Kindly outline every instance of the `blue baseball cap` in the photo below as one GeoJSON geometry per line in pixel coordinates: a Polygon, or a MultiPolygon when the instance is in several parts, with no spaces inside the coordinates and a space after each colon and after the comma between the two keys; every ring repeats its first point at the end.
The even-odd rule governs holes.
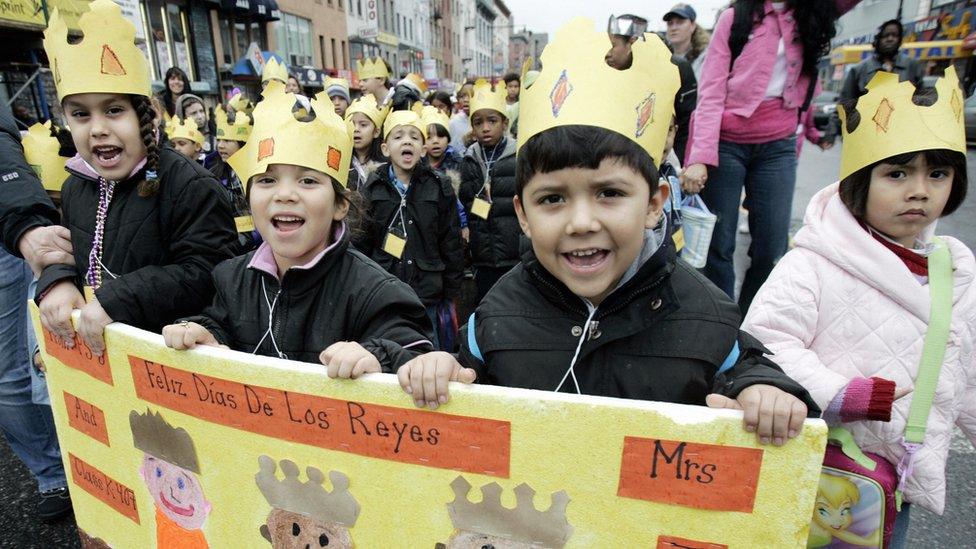
{"type": "Polygon", "coordinates": [[[694,22],[696,19],[697,15],[695,11],[690,5],[684,3],[675,4],[663,17],[664,22],[674,17],[678,17],[690,20],[694,22]]]}

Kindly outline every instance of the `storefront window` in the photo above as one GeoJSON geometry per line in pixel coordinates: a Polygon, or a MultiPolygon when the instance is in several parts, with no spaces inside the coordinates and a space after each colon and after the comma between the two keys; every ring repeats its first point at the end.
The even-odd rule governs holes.
{"type": "Polygon", "coordinates": [[[231,23],[227,15],[222,13],[219,17],[218,23],[219,25],[220,38],[222,46],[222,60],[224,64],[233,64],[235,60],[231,30],[231,23]]]}
{"type": "Polygon", "coordinates": [[[156,68],[156,78],[162,79],[169,67],[176,66],[184,70],[192,80],[197,79],[193,64],[190,41],[186,33],[186,10],[185,3],[172,1],[158,0],[149,0],[146,4],[146,14],[148,18],[148,25],[149,35],[147,39],[148,53],[153,56],[154,64],[156,68]]]}

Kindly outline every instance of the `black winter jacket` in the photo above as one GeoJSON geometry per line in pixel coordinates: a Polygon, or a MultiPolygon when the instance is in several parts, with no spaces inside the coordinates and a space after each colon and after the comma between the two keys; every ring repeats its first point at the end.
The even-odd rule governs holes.
{"type": "MultiPolygon", "coordinates": [[[[150,197],[140,197],[137,186],[144,178],[144,170],[117,184],[109,207],[105,230],[102,285],[95,291],[96,298],[113,320],[156,332],[180,317],[200,311],[212,301],[214,291],[210,273],[218,263],[235,255],[237,248],[237,237],[228,194],[206,169],[167,146],[160,151],[158,174],[160,178],[158,191],[150,197]]],[[[63,225],[70,230],[76,266],[54,265],[45,269],[38,282],[38,297],[57,282],[68,278],[82,285],[87,273],[99,199],[99,185],[92,176],[69,168],[70,175],[62,189],[63,225]]]]}
{"type": "MultiPolygon", "coordinates": [[[[521,264],[504,275],[476,309],[474,335],[484,361],[477,359],[471,348],[467,326],[461,330],[461,363],[476,370],[479,382],[514,387],[553,391],[567,373],[580,338],[585,337],[574,370],[582,394],[698,405],[704,405],[706,395],[713,392],[734,398],[747,386],[767,383],[802,398],[815,418],[819,411],[807,392],[764,355],[769,352],[750,335],[739,330],[740,316],[737,306],[693,268],[675,258],[674,246],[669,238],[631,278],[599,305],[587,329],[588,306],[540,265],[531,251],[526,252],[521,264]],[[741,353],[732,370],[717,373],[737,341],[741,353]]],[[[572,377],[567,375],[560,392],[577,392],[572,377]]]]}
{"type": "Polygon", "coordinates": [[[59,223],[59,213],[45,191],[40,181],[25,159],[14,117],[9,107],[4,103],[0,108],[0,235],[3,247],[12,254],[19,257],[18,243],[23,234],[30,229],[59,223]]]}
{"type": "Polygon", "coordinates": [[[257,250],[221,263],[213,272],[213,281],[217,291],[213,303],[201,315],[185,319],[203,325],[221,342],[234,350],[319,364],[319,354],[335,342],[356,341],[378,358],[384,372],[392,372],[419,353],[431,351],[431,326],[424,308],[410,288],[350,246],[344,233],[316,264],[307,269],[293,268],[288,270],[280,282],[277,276],[250,264],[256,254],[269,253],[266,243],[257,250]]]}
{"type": "Polygon", "coordinates": [[[489,171],[487,179],[490,183],[491,206],[487,221],[472,213],[472,204],[476,197],[485,199],[484,186],[486,181],[485,172],[485,157],[480,143],[473,144],[465,155],[461,170],[460,199],[467,212],[470,232],[470,249],[473,265],[499,268],[512,266],[519,262],[519,237],[523,234],[515,212],[513,199],[516,195],[516,141],[507,137],[502,152],[489,171]]]}
{"type": "Polygon", "coordinates": [[[424,164],[419,164],[413,172],[406,196],[402,226],[406,228],[406,246],[401,258],[397,258],[383,250],[384,241],[391,227],[401,232],[401,221],[397,216],[401,203],[401,196],[390,177],[389,164],[384,164],[373,173],[362,191],[367,207],[367,220],[365,234],[355,246],[386,270],[410,285],[425,304],[434,304],[446,298],[452,299],[459,297],[463,270],[463,255],[456,196],[446,177],[436,173],[424,164]]]}

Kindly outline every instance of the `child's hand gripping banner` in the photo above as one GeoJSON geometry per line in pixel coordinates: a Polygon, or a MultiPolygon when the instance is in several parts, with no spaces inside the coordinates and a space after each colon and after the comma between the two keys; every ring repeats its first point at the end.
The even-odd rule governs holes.
{"type": "MultiPolygon", "coordinates": [[[[207,348],[186,352],[165,348],[160,336],[115,323],[106,329],[107,354],[97,358],[77,339],[73,350],[58,344],[47,331],[39,338],[80,535],[88,547],[313,547],[406,548],[631,547],[688,548],[805,547],[828,429],[820,420],[808,420],[800,436],[782,447],[758,446],[755,435],[743,430],[741,413],[681,405],[570,395],[498,387],[452,384],[452,400],[436,412],[416,409],[393,375],[377,374],[355,381],[328,379],[324,367],[207,348]]],[[[42,330],[34,307],[34,327],[42,330]]]]}

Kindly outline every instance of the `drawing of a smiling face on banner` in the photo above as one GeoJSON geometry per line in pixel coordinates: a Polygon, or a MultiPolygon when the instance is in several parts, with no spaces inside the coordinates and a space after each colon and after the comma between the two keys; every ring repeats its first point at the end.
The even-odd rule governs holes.
{"type": "Polygon", "coordinates": [[[205,497],[199,480],[193,472],[145,453],[140,472],[153,499],[157,508],[171,520],[183,528],[189,530],[196,530],[201,528],[211,510],[211,504],[205,497]]]}

